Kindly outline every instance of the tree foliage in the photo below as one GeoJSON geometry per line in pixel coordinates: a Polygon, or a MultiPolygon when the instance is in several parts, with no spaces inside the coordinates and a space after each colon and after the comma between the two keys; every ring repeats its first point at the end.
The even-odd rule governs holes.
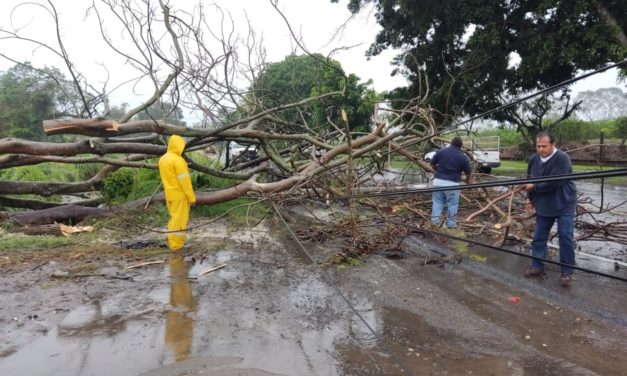
{"type": "Polygon", "coordinates": [[[627,139],[627,116],[623,116],[616,119],[615,120],[615,126],[613,136],[621,139],[621,144],[624,145],[627,139]]]}
{"type": "MultiPolygon", "coordinates": [[[[549,87],[572,77],[580,70],[595,69],[607,63],[620,61],[627,56],[627,41],[624,37],[627,26],[627,0],[600,1],[586,0],[559,1],[547,0],[521,0],[517,1],[497,0],[480,1],[468,0],[407,1],[403,0],[350,0],[349,9],[355,13],[368,3],[374,3],[377,21],[383,27],[367,53],[375,56],[387,48],[396,48],[402,51],[395,59],[396,69],[394,73],[406,75],[411,83],[408,87],[396,90],[395,94],[404,98],[426,97],[426,102],[444,114],[454,115],[483,113],[502,104],[501,95],[512,97],[541,88],[549,87]]],[[[498,119],[500,114],[492,116],[498,119]]]]}
{"type": "MultiPolygon", "coordinates": [[[[152,105],[142,112],[139,113],[132,118],[139,120],[164,120],[172,124],[182,126],[186,125],[184,118],[182,109],[168,102],[160,102],[152,105]]],[[[120,112],[119,110],[116,112],[120,112]]]]}
{"type": "Polygon", "coordinates": [[[623,93],[622,89],[615,87],[603,88],[593,91],[591,90],[578,93],[577,99],[583,102],[578,110],[577,114],[587,120],[611,119],[620,116],[627,115],[627,93],[623,93]]]}
{"type": "Polygon", "coordinates": [[[550,94],[546,93],[536,98],[523,102],[519,105],[508,108],[499,115],[499,118],[509,123],[514,125],[525,141],[519,147],[532,151],[535,147],[536,134],[542,131],[551,131],[555,133],[565,120],[569,119],[582,102],[571,103],[570,91],[565,87],[559,94],[554,93],[550,94]]]}
{"type": "Polygon", "coordinates": [[[376,94],[372,89],[368,89],[368,83],[360,83],[360,78],[353,74],[346,75],[339,62],[325,57],[319,54],[309,55],[289,55],[281,62],[268,64],[259,75],[253,86],[254,94],[261,105],[259,110],[276,107],[308,98],[315,97],[337,91],[343,91],[343,95],[321,98],[311,102],[307,106],[296,109],[292,108],[284,111],[293,131],[301,132],[309,130],[318,131],[328,130],[331,126],[330,122],[340,126],[340,113],[343,108],[347,113],[351,130],[370,131],[373,103],[376,99],[376,94]]]}
{"type": "Polygon", "coordinates": [[[72,86],[58,69],[54,68],[34,69],[29,63],[16,65],[0,75],[0,138],[7,137],[23,138],[40,141],[43,137],[41,122],[46,119],[63,116],[72,104],[73,91],[72,86]]]}

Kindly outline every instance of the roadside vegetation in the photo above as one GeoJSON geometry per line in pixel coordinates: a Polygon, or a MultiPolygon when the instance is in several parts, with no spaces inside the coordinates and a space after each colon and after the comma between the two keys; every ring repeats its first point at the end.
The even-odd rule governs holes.
{"type": "MultiPolygon", "coordinates": [[[[573,118],[562,121],[558,126],[551,130],[555,137],[558,144],[569,143],[598,143],[602,133],[606,143],[624,144],[627,134],[627,117],[624,116],[611,119],[588,121],[573,118]]],[[[477,132],[478,136],[500,136],[501,147],[517,147],[524,146],[525,141],[522,135],[514,129],[507,127],[504,123],[498,127],[493,129],[484,129],[477,132]]]]}
{"type": "MultiPolygon", "coordinates": [[[[527,162],[525,161],[501,160],[501,166],[492,170],[492,174],[500,176],[521,177],[525,176],[527,169],[527,162]]],[[[617,167],[607,165],[601,166],[573,164],[573,172],[585,172],[607,170],[615,168],[617,167]]],[[[605,183],[617,185],[623,185],[627,186],[627,176],[609,177],[605,179],[605,183]]],[[[594,180],[590,180],[598,183],[601,180],[598,179],[594,180]]]]}

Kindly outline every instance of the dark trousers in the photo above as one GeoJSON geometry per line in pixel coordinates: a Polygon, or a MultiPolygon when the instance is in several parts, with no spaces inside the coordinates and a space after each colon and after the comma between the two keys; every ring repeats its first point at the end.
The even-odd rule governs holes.
{"type": "MultiPolygon", "coordinates": [[[[541,259],[546,257],[549,234],[553,225],[557,220],[559,242],[560,262],[569,265],[575,265],[574,242],[574,214],[569,214],[552,217],[547,217],[536,214],[536,227],[531,245],[532,255],[541,259]]],[[[538,259],[532,259],[532,266],[540,269],[544,269],[544,263],[538,259]]],[[[561,266],[561,273],[566,274],[573,274],[573,268],[566,266],[561,266]]]]}

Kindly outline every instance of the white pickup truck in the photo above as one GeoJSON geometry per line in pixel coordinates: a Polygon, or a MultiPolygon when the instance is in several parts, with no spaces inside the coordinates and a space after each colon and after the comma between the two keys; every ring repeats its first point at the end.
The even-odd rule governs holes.
{"type": "MultiPolygon", "coordinates": [[[[501,165],[500,158],[500,136],[484,136],[470,138],[466,137],[462,137],[464,148],[470,151],[472,156],[473,161],[476,165],[479,172],[484,173],[490,173],[492,168],[498,167],[501,165]]],[[[424,155],[425,161],[430,162],[437,151],[432,151],[424,155]]]]}

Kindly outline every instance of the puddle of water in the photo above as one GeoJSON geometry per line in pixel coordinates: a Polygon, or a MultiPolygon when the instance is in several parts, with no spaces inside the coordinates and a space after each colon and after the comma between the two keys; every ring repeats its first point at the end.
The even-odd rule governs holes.
{"type": "MultiPolygon", "coordinates": [[[[355,327],[364,327],[359,321],[347,321],[342,302],[318,276],[317,271],[299,267],[287,269],[244,259],[242,254],[224,251],[207,255],[202,264],[191,265],[176,257],[170,258],[162,268],[145,268],[140,282],[131,283],[120,281],[98,298],[72,308],[56,327],[14,352],[7,352],[0,360],[0,375],[60,375],[167,374],[179,370],[204,369],[211,374],[288,375],[337,375],[334,345],[350,336],[355,327]],[[229,263],[227,267],[199,277],[200,272],[221,263],[229,263]]],[[[364,302],[364,309],[372,309],[364,302]]]]}

